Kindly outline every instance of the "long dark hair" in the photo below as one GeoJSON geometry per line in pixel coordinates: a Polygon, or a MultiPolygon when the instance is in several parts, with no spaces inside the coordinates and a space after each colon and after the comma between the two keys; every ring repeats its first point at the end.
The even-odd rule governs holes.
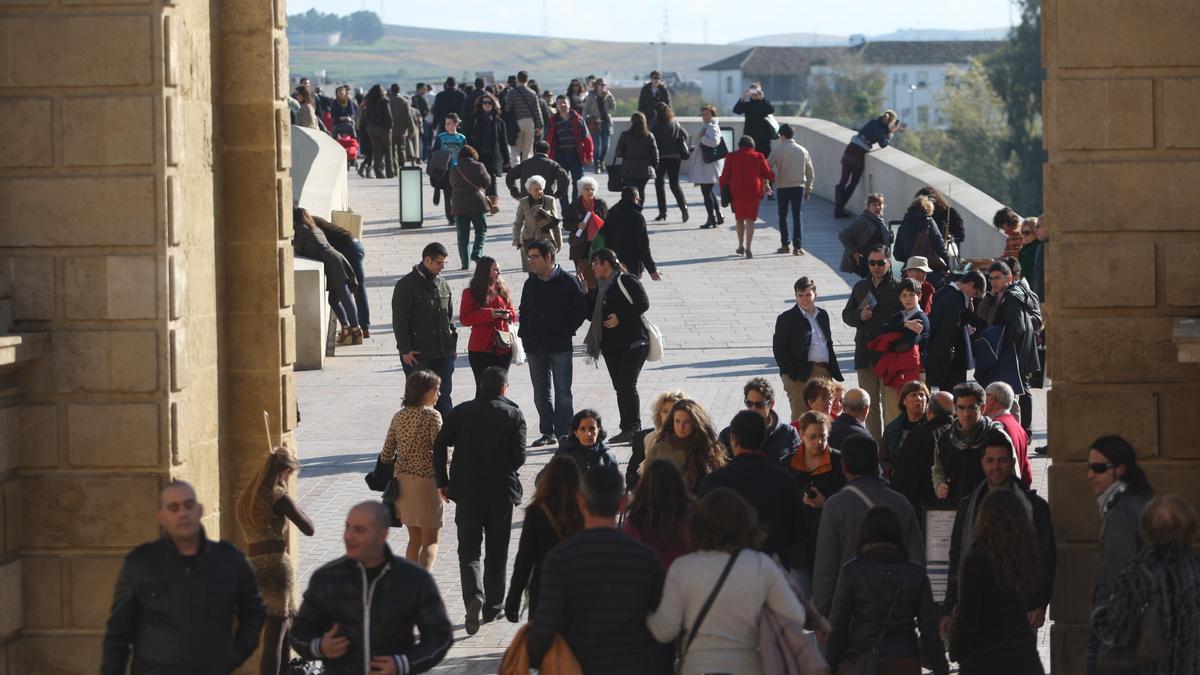
{"type": "Polygon", "coordinates": [[[495,296],[491,291],[491,281],[490,277],[492,268],[498,264],[496,260],[489,256],[483,256],[478,260],[468,288],[473,297],[480,308],[484,307],[496,296],[502,297],[507,301],[511,302],[509,289],[502,276],[496,279],[495,296]]]}
{"type": "Polygon", "coordinates": [[[1114,469],[1119,466],[1125,466],[1124,475],[1119,478],[1127,485],[1127,492],[1134,495],[1142,495],[1149,496],[1153,494],[1153,490],[1145,473],[1138,463],[1135,449],[1126,439],[1118,435],[1105,435],[1096,439],[1089,447],[1102,455],[1112,464],[1114,469]]]}
{"type": "Polygon", "coordinates": [[[655,119],[655,125],[669,125],[670,122],[673,121],[675,116],[671,107],[669,104],[660,101],[656,104],[655,109],[656,114],[655,119]]]}
{"type": "Polygon", "coordinates": [[[549,462],[537,480],[534,496],[526,510],[528,511],[544,505],[549,512],[551,523],[558,535],[564,539],[583,529],[583,516],[578,504],[577,497],[580,490],[580,471],[577,463],[568,455],[555,455],[549,462]]]}
{"type": "Polygon", "coordinates": [[[485,93],[476,99],[474,108],[477,119],[482,112],[482,106],[485,99],[489,100],[493,106],[493,111],[497,117],[501,115],[501,107],[497,98],[490,93],[485,93]]]}
{"type": "Polygon", "coordinates": [[[382,85],[377,83],[370,88],[365,97],[365,104],[370,105],[380,104],[386,100],[386,93],[382,85]]]}
{"type": "Polygon", "coordinates": [[[628,519],[636,526],[645,542],[655,548],[667,548],[683,545],[686,540],[685,533],[692,500],[681,472],[672,462],[660,459],[646,463],[633,493],[633,501],[627,513],[628,519]]]}
{"type": "Polygon", "coordinates": [[[650,136],[645,115],[639,111],[632,114],[630,120],[630,126],[629,130],[634,136],[641,137],[650,136]]]}
{"type": "Polygon", "coordinates": [[[1030,515],[1015,493],[1009,490],[996,490],[987,495],[980,505],[974,532],[973,552],[977,555],[982,555],[990,564],[997,586],[1001,589],[1015,594],[1025,605],[1030,602],[1038,582],[1040,563],[1036,548],[1030,548],[1029,543],[1037,540],[1030,515]]]}

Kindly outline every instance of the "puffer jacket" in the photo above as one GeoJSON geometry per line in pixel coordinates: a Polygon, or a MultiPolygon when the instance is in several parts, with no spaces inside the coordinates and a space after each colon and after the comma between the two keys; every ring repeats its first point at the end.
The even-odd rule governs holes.
{"type": "Polygon", "coordinates": [[[948,668],[938,630],[940,613],[934,602],[928,577],[922,565],[910,561],[904,551],[893,544],[875,543],[865,546],[842,567],[835,590],[830,618],[833,628],[827,646],[828,662],[835,668],[849,658],[870,651],[878,641],[880,654],[885,657],[918,657],[923,654],[929,667],[938,675],[947,674],[948,668]],[[920,630],[920,641],[914,631],[914,627],[920,630]]]}
{"type": "Polygon", "coordinates": [[[619,469],[619,462],[615,454],[601,439],[593,446],[583,446],[573,434],[569,434],[560,438],[558,448],[554,456],[563,455],[571,457],[577,464],[582,474],[593,468],[604,466],[619,469]]]}
{"type": "Polygon", "coordinates": [[[631,180],[653,179],[656,175],[655,170],[660,158],[658,145],[653,134],[648,134],[644,137],[639,137],[627,130],[621,133],[613,156],[621,158],[620,175],[622,179],[631,180]]]}
{"type": "Polygon", "coordinates": [[[1009,286],[1004,293],[992,325],[1004,325],[1004,339],[1013,345],[1017,358],[1020,374],[1024,378],[1041,369],[1036,342],[1036,332],[1042,325],[1040,306],[1036,296],[1022,280],[1009,286]]]}
{"type": "Polygon", "coordinates": [[[442,599],[432,576],[417,565],[396,557],[385,547],[385,567],[375,580],[368,583],[366,572],[361,564],[344,556],[325,565],[314,572],[291,630],[291,646],[305,659],[321,658],[318,647],[321,637],[335,623],[340,626],[339,634],[349,639],[349,649],[342,657],[323,660],[327,675],[360,675],[367,671],[370,657],[393,656],[406,665],[400,672],[419,673],[429,671],[442,660],[453,642],[452,628],[442,599]],[[414,628],[420,636],[420,642],[414,642],[414,628]]]}
{"type": "Polygon", "coordinates": [[[392,298],[393,329],[399,353],[403,355],[411,351],[419,352],[420,358],[442,358],[455,356],[458,336],[453,317],[453,302],[449,284],[440,276],[429,279],[419,264],[414,266],[411,272],[396,282],[392,298]]]}

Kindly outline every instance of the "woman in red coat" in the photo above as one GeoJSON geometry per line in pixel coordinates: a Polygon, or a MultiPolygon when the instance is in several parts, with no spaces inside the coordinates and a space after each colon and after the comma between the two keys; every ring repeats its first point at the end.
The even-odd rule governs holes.
{"type": "Polygon", "coordinates": [[[754,230],[754,223],[757,218],[759,205],[764,194],[771,194],[770,182],[775,179],[764,155],[754,150],[755,144],[750,136],[741,136],[738,150],[726,156],[724,166],[720,178],[720,185],[723,191],[727,189],[735,216],[738,241],[737,254],[752,258],[751,246],[754,230]]]}
{"type": "Polygon", "coordinates": [[[498,366],[507,370],[512,360],[512,349],[510,345],[503,345],[497,334],[506,334],[511,339],[515,339],[515,332],[510,332],[510,322],[516,319],[508,287],[501,276],[499,265],[495,259],[485,256],[477,261],[474,274],[467,288],[463,292],[459,312],[462,325],[471,327],[468,349],[469,362],[474,375],[477,395],[483,371],[489,367],[498,366]]]}

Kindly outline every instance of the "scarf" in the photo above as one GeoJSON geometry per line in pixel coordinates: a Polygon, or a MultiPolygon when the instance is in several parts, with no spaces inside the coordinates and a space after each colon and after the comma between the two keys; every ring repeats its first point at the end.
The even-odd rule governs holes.
{"type": "Polygon", "coordinates": [[[827,473],[832,470],[831,455],[827,449],[821,463],[814,469],[810,472],[807,467],[806,458],[806,452],[802,446],[793,454],[790,467],[797,472],[807,473],[813,477],[827,473]]]}
{"type": "MultiPolygon", "coordinates": [[[[973,541],[973,528],[979,505],[988,492],[988,484],[985,479],[973,492],[969,501],[960,537],[960,550],[965,558],[973,541]]],[[[1031,521],[1033,517],[1032,503],[1016,479],[1010,479],[1007,486],[1018,497],[1031,521]]],[[[961,603],[962,584],[958,585],[958,599],[961,603]]]]}
{"type": "Polygon", "coordinates": [[[598,285],[596,298],[591,319],[591,325],[585,340],[586,354],[585,363],[594,365],[598,368],[604,317],[603,311],[604,301],[608,292],[619,277],[620,273],[615,271],[606,279],[598,280],[598,285]]]}
{"type": "Polygon", "coordinates": [[[961,451],[969,449],[975,449],[981,447],[985,437],[993,426],[992,420],[986,416],[982,416],[979,422],[967,437],[962,437],[959,424],[956,420],[947,433],[948,440],[955,449],[961,451]]]}
{"type": "Polygon", "coordinates": [[[1097,501],[1101,518],[1105,517],[1107,513],[1115,504],[1128,487],[1124,481],[1116,480],[1097,497],[1097,501]]]}

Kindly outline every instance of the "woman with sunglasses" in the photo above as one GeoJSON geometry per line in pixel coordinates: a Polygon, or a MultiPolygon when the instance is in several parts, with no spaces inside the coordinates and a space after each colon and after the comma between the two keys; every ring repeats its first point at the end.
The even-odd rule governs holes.
{"type": "Polygon", "coordinates": [[[1044,243],[1038,239],[1037,232],[1039,225],[1039,217],[1028,217],[1022,223],[1020,229],[1022,240],[1022,246],[1017,257],[1025,279],[1032,290],[1039,287],[1037,259],[1039,250],[1044,243]]]}
{"type": "Polygon", "coordinates": [[[493,179],[484,189],[489,201],[489,212],[494,215],[497,211],[497,185],[500,179],[510,169],[510,153],[507,141],[507,129],[501,113],[501,108],[495,97],[487,92],[475,99],[475,108],[470,127],[467,131],[467,141],[479,153],[479,159],[493,179]]]}
{"type": "MultiPolygon", "coordinates": [[[[1102,521],[1099,537],[1097,566],[1093,583],[1092,602],[1094,607],[1107,601],[1115,588],[1117,579],[1121,571],[1145,544],[1139,526],[1142,511],[1153,495],[1153,491],[1142,468],[1138,464],[1135,450],[1122,436],[1107,435],[1096,439],[1088,451],[1087,476],[1096,497],[1102,521]]],[[[1097,672],[1096,662],[1100,647],[1099,639],[1093,633],[1089,635],[1086,655],[1087,673],[1091,675],[1097,672]]]]}

